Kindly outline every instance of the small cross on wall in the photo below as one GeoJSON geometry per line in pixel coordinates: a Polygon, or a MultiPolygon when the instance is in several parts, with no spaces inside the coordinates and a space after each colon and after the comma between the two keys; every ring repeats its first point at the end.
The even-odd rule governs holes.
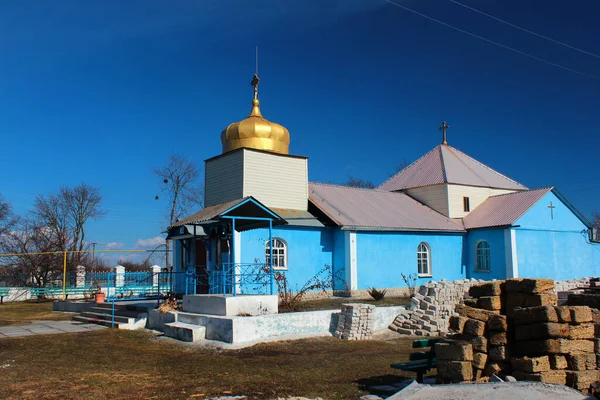
{"type": "Polygon", "coordinates": [[[551,215],[551,219],[553,219],[553,209],[557,207],[553,206],[552,202],[551,201],[549,206],[547,206],[550,210],[551,215]]]}

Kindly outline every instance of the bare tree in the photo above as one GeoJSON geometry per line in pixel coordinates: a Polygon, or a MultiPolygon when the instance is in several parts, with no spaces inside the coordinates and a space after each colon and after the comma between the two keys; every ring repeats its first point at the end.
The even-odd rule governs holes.
{"type": "Polygon", "coordinates": [[[374,189],[376,186],[372,181],[363,179],[364,178],[355,178],[351,176],[350,176],[344,186],[347,186],[357,188],[374,189]]]}
{"type": "Polygon", "coordinates": [[[85,248],[86,224],[89,219],[97,219],[106,214],[101,208],[102,199],[98,188],[82,183],[74,187],[62,186],[57,194],[41,195],[36,197],[32,214],[35,218],[35,225],[43,227],[49,232],[48,237],[54,241],[54,251],[73,251],[69,257],[69,266],[73,268],[81,263],[83,256],[81,252],[85,248]]]}
{"type": "MultiPolygon", "coordinates": [[[[169,209],[167,217],[169,226],[173,225],[176,221],[187,214],[191,208],[196,207],[201,208],[203,204],[203,187],[198,181],[200,177],[200,172],[198,167],[190,159],[186,159],[180,155],[172,154],[169,159],[169,163],[162,167],[154,170],[154,174],[160,179],[162,187],[160,193],[166,193],[168,199],[169,209]]],[[[166,249],[165,262],[168,270],[171,266],[169,257],[170,247],[170,240],[165,243],[166,249]]],[[[160,197],[156,195],[156,200],[160,197]]]]}
{"type": "Polygon", "coordinates": [[[14,215],[11,208],[9,203],[4,201],[0,195],[0,248],[1,250],[2,239],[3,235],[11,231],[17,221],[17,219],[14,215]]]}

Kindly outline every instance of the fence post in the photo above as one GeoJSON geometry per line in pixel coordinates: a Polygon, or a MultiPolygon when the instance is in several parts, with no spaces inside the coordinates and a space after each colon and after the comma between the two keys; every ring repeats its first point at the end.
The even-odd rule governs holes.
{"type": "Polygon", "coordinates": [[[115,277],[115,288],[122,287],[124,286],[125,276],[124,277],[125,271],[125,267],[120,265],[118,265],[114,267],[115,277]]]}
{"type": "Polygon", "coordinates": [[[80,265],[76,267],[76,282],[75,284],[77,288],[80,288],[85,287],[86,269],[84,266],[80,265]]]}
{"type": "Polygon", "coordinates": [[[152,283],[153,287],[157,287],[159,283],[159,275],[161,271],[162,268],[161,267],[157,265],[154,265],[150,267],[150,271],[152,274],[152,283]]]}

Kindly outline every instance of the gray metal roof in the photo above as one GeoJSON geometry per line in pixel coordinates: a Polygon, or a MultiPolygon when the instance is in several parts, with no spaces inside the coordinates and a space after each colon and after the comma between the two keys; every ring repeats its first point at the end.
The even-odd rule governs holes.
{"type": "Polygon", "coordinates": [[[223,203],[218,204],[211,206],[206,207],[199,211],[186,217],[181,219],[174,223],[171,227],[177,227],[182,226],[188,224],[198,224],[202,222],[206,222],[211,220],[217,217],[224,212],[238,204],[239,204],[250,197],[246,197],[244,198],[238,199],[223,203]]]}
{"type": "Polygon", "coordinates": [[[285,219],[289,226],[295,226],[318,227],[323,227],[324,225],[313,215],[310,212],[302,210],[285,209],[277,208],[270,208],[271,210],[284,219],[285,219]]]}
{"type": "Polygon", "coordinates": [[[480,205],[463,218],[463,222],[466,229],[485,228],[490,227],[509,226],[513,224],[544,196],[554,189],[550,187],[539,189],[517,192],[489,197],[480,205]]]}
{"type": "Polygon", "coordinates": [[[439,145],[380,185],[377,189],[390,191],[394,191],[443,183],[449,183],[473,186],[518,190],[528,190],[525,186],[505,176],[449,145],[439,145]]]}
{"type": "Polygon", "coordinates": [[[452,220],[413,199],[406,194],[379,190],[355,188],[325,184],[309,183],[309,200],[339,226],[345,229],[358,230],[380,230],[441,231],[464,232],[461,220],[452,220]]]}

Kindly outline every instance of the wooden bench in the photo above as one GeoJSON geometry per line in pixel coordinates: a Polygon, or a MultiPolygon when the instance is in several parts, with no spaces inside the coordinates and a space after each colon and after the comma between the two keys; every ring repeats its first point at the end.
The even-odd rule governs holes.
{"type": "Polygon", "coordinates": [[[412,352],[409,357],[410,362],[407,362],[395,364],[391,364],[390,367],[396,369],[409,372],[415,372],[417,375],[417,383],[423,383],[424,374],[436,367],[437,364],[435,356],[435,344],[441,339],[420,339],[418,340],[414,340],[412,344],[412,348],[421,349],[430,348],[430,351],[424,351],[412,352]]]}

